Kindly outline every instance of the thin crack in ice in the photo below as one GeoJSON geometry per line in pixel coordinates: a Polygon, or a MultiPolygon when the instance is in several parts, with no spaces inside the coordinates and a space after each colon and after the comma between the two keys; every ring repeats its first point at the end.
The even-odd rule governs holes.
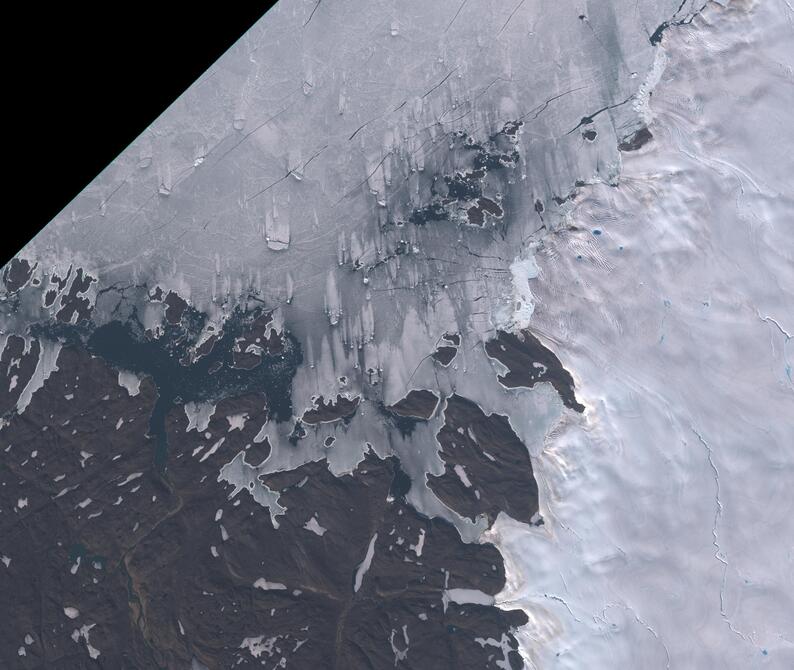
{"type": "Polygon", "coordinates": [[[535,594],[535,597],[540,597],[541,595],[546,598],[554,601],[559,602],[564,606],[574,620],[579,623],[583,623],[583,621],[575,615],[571,608],[568,604],[566,600],[559,596],[552,594],[544,593],[542,594],[535,594]]]}
{"type": "Polygon", "coordinates": [[[747,635],[736,629],[727,614],[725,606],[725,593],[727,582],[727,575],[728,563],[719,541],[718,526],[723,514],[724,509],[720,496],[721,491],[719,471],[714,460],[713,450],[694,426],[690,426],[691,429],[706,450],[708,462],[713,472],[716,487],[715,500],[716,506],[712,531],[713,538],[712,543],[716,550],[714,556],[722,565],[722,576],[719,594],[720,606],[720,614],[732,632],[743,640],[754,644],[753,640],[747,635]]]}
{"type": "Polygon", "coordinates": [[[757,315],[762,321],[774,324],[774,325],[786,339],[788,342],[792,337],[790,333],[780,325],[780,324],[775,318],[768,316],[762,316],[760,312],[757,309],[757,315]]]}
{"type": "Polygon", "coordinates": [[[654,628],[638,615],[634,608],[625,603],[612,602],[606,605],[603,609],[600,617],[594,616],[593,618],[595,622],[599,619],[606,624],[606,611],[611,608],[620,608],[632,615],[635,621],[647,629],[663,648],[666,656],[666,670],[670,669],[671,656],[667,647],[664,641],[654,628]]]}

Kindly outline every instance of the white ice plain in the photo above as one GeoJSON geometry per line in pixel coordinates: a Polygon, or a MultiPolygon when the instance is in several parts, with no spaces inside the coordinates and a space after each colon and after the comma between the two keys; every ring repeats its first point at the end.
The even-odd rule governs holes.
{"type": "Polygon", "coordinates": [[[505,552],[510,581],[496,602],[525,608],[531,619],[521,634],[529,668],[674,668],[729,669],[794,668],[794,386],[791,367],[794,326],[794,118],[794,11],[786,0],[732,3],[728,10],[712,4],[693,25],[666,31],[663,44],[670,61],[651,100],[653,143],[636,154],[625,154],[619,188],[590,188],[570,216],[581,230],[547,240],[537,257],[541,272],[531,288],[536,299],[533,328],[554,338],[564,365],[575,373],[580,399],[589,407],[583,420],[568,417],[548,436],[543,453],[535,461],[545,525],[532,530],[501,517],[488,536],[505,552]]]}

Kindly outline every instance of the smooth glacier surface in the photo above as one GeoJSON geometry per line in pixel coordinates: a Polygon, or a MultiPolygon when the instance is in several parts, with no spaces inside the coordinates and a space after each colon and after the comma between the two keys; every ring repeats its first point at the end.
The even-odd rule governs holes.
{"type": "Polygon", "coordinates": [[[533,327],[554,336],[564,363],[572,369],[588,409],[584,422],[563,422],[549,434],[537,464],[545,526],[529,530],[503,517],[488,534],[506,551],[513,578],[498,600],[525,608],[532,617],[523,637],[530,662],[539,668],[786,668],[794,666],[794,500],[791,495],[794,388],[791,365],[794,328],[794,202],[791,115],[794,98],[794,11],[782,2],[734,3],[727,10],[713,5],[690,27],[677,28],[664,39],[669,62],[650,102],[656,144],[623,159],[620,188],[591,188],[570,215],[581,230],[550,241],[539,257],[533,327]],[[582,260],[564,250],[576,248],[582,260]]]}

